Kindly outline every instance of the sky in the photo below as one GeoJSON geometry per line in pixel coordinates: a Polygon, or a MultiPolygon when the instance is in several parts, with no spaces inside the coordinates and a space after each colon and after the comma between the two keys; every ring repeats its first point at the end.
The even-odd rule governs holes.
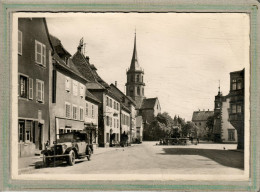
{"type": "Polygon", "coordinates": [[[130,66],[133,51],[135,30],[136,30],[137,52],[139,63],[144,70],[145,96],[148,98],[158,97],[161,106],[162,112],[168,112],[171,116],[178,115],[188,121],[192,118],[193,111],[202,110],[214,110],[214,98],[218,92],[219,80],[222,94],[227,95],[229,91],[229,73],[233,71],[241,70],[247,65],[249,65],[249,18],[247,14],[231,13],[84,13],[78,14],[74,13],[56,14],[46,18],[49,33],[60,39],[63,45],[72,55],[76,52],[79,42],[82,36],[86,45],[84,54],[90,57],[90,63],[96,66],[98,74],[109,84],[113,83],[117,80],[118,88],[125,92],[126,75],[126,71],[130,66]]]}

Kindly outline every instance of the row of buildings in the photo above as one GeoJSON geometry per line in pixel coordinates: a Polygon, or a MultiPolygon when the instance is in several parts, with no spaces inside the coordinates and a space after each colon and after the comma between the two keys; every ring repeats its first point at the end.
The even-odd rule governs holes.
{"type": "Polygon", "coordinates": [[[223,96],[219,88],[218,94],[215,96],[214,105],[214,111],[204,111],[206,110],[200,111],[194,111],[193,113],[192,120],[198,128],[200,136],[204,136],[206,133],[207,127],[206,123],[209,117],[212,117],[213,121],[213,137],[214,142],[238,143],[237,149],[244,149],[244,68],[243,70],[231,72],[230,75],[230,89],[229,94],[223,96]]]}
{"type": "Polygon", "coordinates": [[[144,92],[144,71],[140,66],[138,62],[136,46],[136,35],[134,42],[134,48],[130,67],[127,71],[126,95],[117,87],[117,83],[108,85],[98,74],[96,67],[90,63],[89,57],[84,55],[83,50],[83,38],[80,42],[73,55],[68,52],[57,37],[50,35],[45,18],[20,18],[18,21],[18,117],[18,145],[19,157],[28,156],[32,155],[36,152],[43,149],[47,144],[51,144],[58,139],[60,134],[77,131],[86,131],[88,134],[88,141],[94,145],[105,147],[119,145],[123,142],[128,143],[133,142],[137,140],[142,141],[143,126],[149,123],[161,110],[158,98],[146,98],[144,92]]]}

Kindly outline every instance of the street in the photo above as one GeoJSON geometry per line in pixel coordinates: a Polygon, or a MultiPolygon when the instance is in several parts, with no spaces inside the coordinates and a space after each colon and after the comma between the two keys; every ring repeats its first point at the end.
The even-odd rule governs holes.
{"type": "Polygon", "coordinates": [[[105,152],[100,154],[93,155],[91,161],[85,159],[81,160],[77,160],[74,166],[69,166],[65,163],[61,163],[57,165],[46,168],[42,168],[31,170],[28,174],[42,173],[47,174],[105,174],[113,174],[111,173],[121,174],[186,174],[243,174],[244,160],[244,153],[235,150],[236,146],[235,144],[204,144],[181,146],[172,146],[156,145],[156,142],[143,142],[143,143],[124,148],[117,148],[112,151],[105,152]]]}

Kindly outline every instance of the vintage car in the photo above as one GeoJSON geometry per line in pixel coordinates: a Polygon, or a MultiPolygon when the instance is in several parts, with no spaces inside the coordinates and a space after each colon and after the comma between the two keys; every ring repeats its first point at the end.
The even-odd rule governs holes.
{"type": "Polygon", "coordinates": [[[50,163],[54,162],[58,160],[66,161],[68,165],[69,165],[73,166],[75,163],[75,159],[81,159],[86,157],[89,161],[93,152],[93,145],[89,144],[88,143],[87,138],[87,134],[84,132],[71,132],[69,133],[59,134],[59,140],[58,138],[56,143],[55,141],[53,146],[47,148],[41,152],[43,155],[43,162],[46,167],[50,165],[50,163]]]}

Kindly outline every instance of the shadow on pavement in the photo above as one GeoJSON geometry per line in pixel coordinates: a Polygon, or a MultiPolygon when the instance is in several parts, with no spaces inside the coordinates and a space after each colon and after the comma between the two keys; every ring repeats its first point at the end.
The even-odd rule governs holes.
{"type": "MultiPolygon", "coordinates": [[[[51,164],[47,167],[43,164],[43,161],[38,161],[31,165],[29,166],[34,166],[36,170],[37,169],[48,168],[53,167],[66,167],[71,165],[68,165],[66,161],[58,160],[54,161],[56,162],[49,163],[51,164]]],[[[81,159],[76,161],[75,160],[75,164],[79,164],[83,162],[88,161],[87,159],[81,159]]]]}
{"type": "Polygon", "coordinates": [[[186,148],[163,148],[163,149],[165,153],[160,153],[163,155],[197,155],[205,157],[210,159],[224,166],[241,169],[242,171],[244,168],[244,153],[228,150],[208,149],[204,149],[186,148]]]}

